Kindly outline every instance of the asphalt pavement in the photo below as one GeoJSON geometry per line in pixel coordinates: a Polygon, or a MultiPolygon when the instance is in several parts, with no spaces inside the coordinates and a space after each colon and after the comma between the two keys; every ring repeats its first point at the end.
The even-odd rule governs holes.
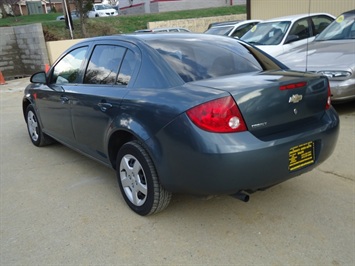
{"type": "Polygon", "coordinates": [[[250,201],[245,203],[228,196],[204,198],[185,195],[174,195],[171,203],[163,212],[149,217],[141,217],[132,212],[126,205],[119,191],[114,171],[59,144],[40,148],[33,146],[28,136],[21,108],[23,90],[28,82],[28,78],[10,81],[0,87],[0,151],[0,195],[0,235],[0,265],[194,265],[355,265],[355,102],[334,106],[340,115],[341,125],[339,140],[332,157],[313,171],[251,196],[250,201]]]}

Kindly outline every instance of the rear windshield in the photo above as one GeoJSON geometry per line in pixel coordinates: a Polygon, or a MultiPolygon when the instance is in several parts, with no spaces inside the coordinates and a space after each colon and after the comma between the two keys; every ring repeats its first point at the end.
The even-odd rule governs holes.
{"type": "Polygon", "coordinates": [[[148,43],[161,54],[168,63],[180,76],[185,82],[193,81],[224,76],[258,71],[262,71],[263,68],[251,53],[243,46],[231,38],[221,37],[219,42],[209,42],[203,39],[191,39],[190,41],[175,39],[159,39],[149,40],[148,43]]]}

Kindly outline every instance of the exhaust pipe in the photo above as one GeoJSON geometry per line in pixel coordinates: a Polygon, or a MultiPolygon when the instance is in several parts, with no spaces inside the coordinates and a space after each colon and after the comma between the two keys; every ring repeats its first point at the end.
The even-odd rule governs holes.
{"type": "Polygon", "coordinates": [[[231,196],[244,202],[248,202],[250,197],[249,196],[249,195],[241,191],[240,191],[236,193],[231,195],[231,196]]]}

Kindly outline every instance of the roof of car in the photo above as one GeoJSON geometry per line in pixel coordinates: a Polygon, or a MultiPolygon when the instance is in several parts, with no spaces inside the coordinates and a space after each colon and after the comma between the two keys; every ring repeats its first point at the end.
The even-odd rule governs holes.
{"type": "Polygon", "coordinates": [[[274,18],[268,20],[264,20],[264,21],[260,23],[263,23],[277,21],[293,21],[297,20],[301,18],[313,16],[320,15],[324,15],[329,16],[335,18],[334,16],[328,13],[306,13],[304,14],[297,14],[293,15],[285,16],[274,18]]]}
{"type": "Polygon", "coordinates": [[[174,30],[178,30],[186,32],[190,32],[191,31],[185,28],[179,27],[167,27],[165,28],[161,28],[145,29],[137,30],[134,32],[139,33],[146,32],[144,33],[151,32],[162,32],[166,31],[166,32],[174,30]]]}
{"type": "Polygon", "coordinates": [[[355,9],[353,10],[347,11],[339,15],[344,15],[348,14],[349,16],[349,14],[354,15],[355,13],[355,9]]]}
{"type": "Polygon", "coordinates": [[[119,40],[139,42],[143,42],[146,40],[154,40],[156,39],[161,40],[159,39],[169,40],[180,39],[178,40],[187,39],[194,39],[198,38],[203,40],[207,40],[211,38],[223,38],[224,40],[224,37],[217,35],[212,35],[200,33],[183,32],[179,33],[175,32],[161,33],[160,32],[153,34],[148,34],[141,32],[143,33],[132,33],[122,34],[103,36],[88,38],[78,43],[78,44],[90,41],[103,40],[119,40]]]}
{"type": "Polygon", "coordinates": [[[235,20],[233,21],[228,21],[218,22],[214,22],[210,24],[212,27],[217,26],[232,25],[233,25],[242,21],[243,20],[235,20]]]}
{"type": "Polygon", "coordinates": [[[211,23],[209,26],[209,28],[216,27],[230,26],[234,26],[238,24],[242,24],[252,22],[259,22],[262,20],[234,20],[236,21],[231,21],[217,22],[211,23]]]}

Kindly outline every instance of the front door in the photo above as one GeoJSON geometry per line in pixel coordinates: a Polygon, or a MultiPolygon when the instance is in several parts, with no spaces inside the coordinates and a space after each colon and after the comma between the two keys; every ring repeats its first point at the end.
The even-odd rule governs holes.
{"type": "Polygon", "coordinates": [[[44,132],[60,141],[62,141],[70,145],[74,143],[75,138],[72,126],[72,115],[71,115],[73,96],[73,92],[78,85],[78,81],[80,76],[80,70],[87,51],[88,47],[84,46],[74,50],[65,55],[53,68],[49,76],[49,85],[43,85],[42,89],[38,90],[36,97],[37,99],[36,103],[40,114],[44,132]]]}

